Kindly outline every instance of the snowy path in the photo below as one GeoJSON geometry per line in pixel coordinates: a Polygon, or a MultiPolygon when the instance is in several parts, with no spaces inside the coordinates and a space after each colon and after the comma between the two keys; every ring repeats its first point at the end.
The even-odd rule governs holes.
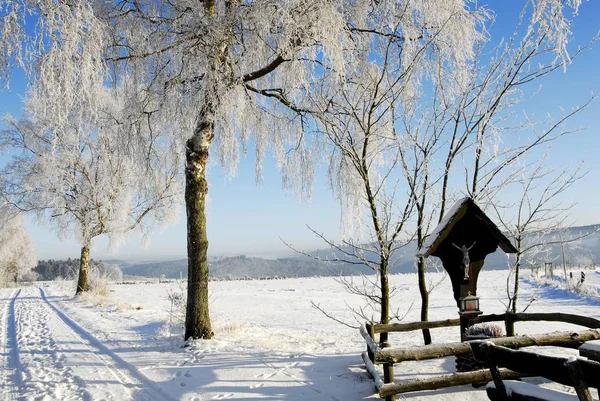
{"type": "Polygon", "coordinates": [[[47,299],[43,290],[36,288],[26,288],[12,292],[10,297],[2,299],[2,362],[0,383],[2,394],[10,399],[27,400],[163,400],[170,398],[156,389],[138,372],[109,350],[47,299]]]}
{"type": "MultiPolygon", "coordinates": [[[[259,400],[282,401],[352,401],[377,399],[372,380],[365,371],[360,355],[364,348],[364,341],[357,330],[338,324],[310,306],[312,302],[320,303],[337,315],[352,321],[348,305],[357,306],[363,302],[346,294],[334,280],[327,278],[212,283],[215,300],[212,308],[215,339],[196,341],[184,348],[179,334],[169,337],[163,323],[171,321],[171,307],[168,295],[182,289],[179,283],[112,285],[109,291],[110,297],[101,305],[92,306],[81,299],[72,297],[73,285],[62,283],[39,283],[43,288],[0,289],[0,400],[100,400],[201,401],[224,400],[246,401],[259,400]]],[[[600,318],[600,298],[582,296],[554,288],[523,281],[521,298],[524,305],[534,296],[530,312],[568,312],[600,318]]],[[[480,283],[481,306],[486,313],[502,313],[505,308],[506,292],[506,271],[484,271],[480,283]]],[[[454,371],[453,357],[429,361],[407,362],[396,367],[396,381],[429,377],[454,371]]],[[[484,388],[461,387],[407,394],[398,399],[440,401],[487,401],[484,388]]],[[[432,321],[456,317],[456,308],[449,280],[445,280],[436,290],[431,300],[430,311],[432,321]]],[[[415,275],[393,275],[390,280],[398,289],[393,300],[400,308],[410,306],[418,297],[415,275]]],[[[516,327],[520,334],[574,329],[578,326],[554,322],[523,322],[516,327]]],[[[393,333],[393,344],[405,346],[421,346],[421,333],[393,333]]],[[[435,343],[457,341],[460,335],[456,328],[440,328],[432,332],[435,343]]],[[[418,321],[420,310],[416,307],[408,310],[406,321],[418,321]]],[[[590,272],[588,282],[593,283],[600,275],[590,272]]]]}

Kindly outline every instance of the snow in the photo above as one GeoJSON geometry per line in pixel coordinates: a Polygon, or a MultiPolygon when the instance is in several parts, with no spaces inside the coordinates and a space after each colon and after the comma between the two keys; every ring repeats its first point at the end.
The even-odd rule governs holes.
{"type": "MultiPolygon", "coordinates": [[[[533,397],[550,401],[579,401],[578,395],[575,395],[556,391],[537,386],[528,383],[506,380],[508,381],[504,381],[505,387],[509,394],[515,392],[521,395],[533,397]]],[[[495,389],[494,383],[492,383],[487,386],[495,389]]]]}
{"type": "Polygon", "coordinates": [[[417,256],[423,256],[431,247],[438,238],[441,233],[446,227],[451,219],[458,213],[460,209],[466,201],[471,198],[465,197],[455,202],[451,209],[445,214],[442,220],[436,227],[432,233],[428,236],[423,245],[417,252],[417,256]]]}
{"type": "MultiPolygon", "coordinates": [[[[336,323],[311,306],[313,300],[337,317],[353,322],[347,305],[361,305],[361,299],[345,293],[340,285],[331,278],[297,278],[299,279],[211,282],[211,307],[215,338],[207,341],[196,341],[184,349],[180,337],[169,337],[162,327],[169,319],[170,303],[168,294],[182,290],[179,283],[111,285],[110,302],[95,308],[71,297],[71,290],[63,283],[44,283],[39,286],[0,290],[0,392],[9,399],[38,400],[192,400],[199,401],[221,399],[250,400],[349,400],[376,399],[374,382],[366,371],[361,355],[367,347],[359,331],[336,323]]],[[[536,288],[532,283],[524,281],[522,287],[523,304],[535,293],[537,297],[527,312],[570,312],[599,318],[598,298],[583,297],[564,292],[536,288]]],[[[507,271],[483,271],[479,281],[482,309],[487,313],[501,313],[504,308],[507,271]]],[[[454,370],[454,358],[442,358],[435,360],[403,363],[395,366],[396,381],[449,373],[454,370]]],[[[484,388],[460,387],[402,395],[406,399],[439,401],[460,398],[464,401],[488,400],[484,388]]],[[[458,315],[448,278],[431,295],[430,319],[434,320],[453,318],[458,315]]],[[[407,309],[418,297],[416,274],[391,275],[391,282],[398,288],[391,305],[407,309]]],[[[577,326],[554,322],[521,322],[516,327],[519,334],[571,329],[577,326]]],[[[418,346],[423,343],[419,332],[389,334],[391,343],[398,346],[418,346]]],[[[457,327],[431,330],[434,343],[460,341],[457,327]]],[[[407,313],[406,321],[417,321],[420,314],[417,300],[407,313]]],[[[543,384],[573,394],[573,390],[557,384],[543,384]]],[[[576,350],[559,350],[566,356],[576,355],[576,350]]]]}

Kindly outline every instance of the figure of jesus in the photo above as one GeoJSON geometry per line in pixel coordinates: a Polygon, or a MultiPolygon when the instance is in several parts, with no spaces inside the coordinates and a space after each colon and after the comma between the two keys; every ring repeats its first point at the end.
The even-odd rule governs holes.
{"type": "Polygon", "coordinates": [[[469,279],[469,270],[470,262],[469,251],[472,249],[476,242],[475,242],[469,247],[468,248],[464,245],[460,247],[453,243],[452,244],[453,246],[461,251],[463,256],[463,259],[462,263],[465,275],[464,274],[464,279],[469,279]]]}

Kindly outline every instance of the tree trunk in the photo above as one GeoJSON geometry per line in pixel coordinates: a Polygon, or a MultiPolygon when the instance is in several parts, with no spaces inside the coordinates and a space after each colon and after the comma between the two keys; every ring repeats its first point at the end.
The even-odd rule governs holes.
{"type": "Polygon", "coordinates": [[[84,292],[86,292],[89,290],[88,285],[88,278],[89,264],[90,258],[89,253],[90,253],[88,244],[82,246],[81,251],[80,262],[79,275],[77,287],[76,291],[76,295],[80,295],[84,292]]]}
{"type": "Polygon", "coordinates": [[[14,260],[8,263],[8,271],[10,276],[12,276],[13,281],[16,285],[18,282],[18,266],[16,261],[14,260]]]}
{"type": "MultiPolygon", "coordinates": [[[[380,322],[378,323],[385,324],[389,324],[390,301],[389,286],[389,281],[388,272],[389,266],[387,260],[382,260],[380,267],[380,276],[381,298],[381,307],[380,322]]],[[[381,333],[379,339],[381,346],[385,347],[389,346],[388,337],[388,333],[381,333]]]]}
{"type": "Polygon", "coordinates": [[[205,109],[201,114],[193,136],[186,142],[186,160],[185,175],[186,181],[185,196],[187,220],[188,280],[185,331],[185,339],[212,338],[213,334],[211,327],[209,311],[209,294],[208,289],[209,267],[207,258],[208,244],[206,225],[205,203],[208,190],[208,185],[206,177],[206,167],[208,159],[210,145],[212,141],[214,124],[213,113],[205,109]]]}
{"type": "Polygon", "coordinates": [[[380,274],[381,296],[381,307],[380,324],[388,324],[389,322],[390,299],[389,298],[389,286],[388,267],[386,263],[382,263],[381,268],[380,274]]]}
{"type": "Polygon", "coordinates": [[[516,240],[516,248],[518,251],[516,256],[515,267],[515,279],[513,291],[513,295],[511,304],[512,308],[512,312],[513,314],[517,313],[517,306],[519,287],[520,272],[522,253],[521,255],[522,243],[522,235],[520,232],[516,240]]]}
{"type": "MultiPolygon", "coordinates": [[[[429,294],[426,287],[426,283],[425,270],[426,270],[425,259],[422,257],[418,257],[418,282],[421,299],[421,321],[424,322],[428,321],[429,294]]],[[[429,329],[423,329],[422,331],[424,343],[425,345],[429,345],[432,341],[430,331],[429,329]]]]}

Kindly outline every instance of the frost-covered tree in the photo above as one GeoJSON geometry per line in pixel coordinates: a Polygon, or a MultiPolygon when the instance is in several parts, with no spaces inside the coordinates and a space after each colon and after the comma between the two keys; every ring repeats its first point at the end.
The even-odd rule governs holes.
{"type": "MultiPolygon", "coordinates": [[[[483,22],[490,15],[481,9],[468,12],[457,3],[446,3],[449,8],[439,7],[435,14],[443,23],[427,23],[412,39],[404,28],[405,19],[398,19],[397,32],[371,27],[369,33],[378,38],[375,47],[366,46],[366,63],[357,65],[356,74],[347,71],[341,84],[328,84],[326,80],[314,90],[321,130],[329,140],[333,155],[330,166],[333,187],[343,207],[343,215],[370,230],[366,245],[345,242],[353,250],[345,253],[350,262],[371,265],[381,275],[377,293],[363,292],[367,297],[380,303],[382,323],[389,302],[384,295],[387,286],[383,277],[392,251],[398,247],[396,229],[406,229],[408,225],[403,210],[413,209],[414,234],[418,247],[422,246],[428,234],[445,213],[447,202],[461,192],[485,202],[490,195],[501,196],[511,178],[509,170],[525,155],[565,134],[563,123],[582,108],[566,113],[540,130],[527,131],[538,124],[518,117],[518,108],[535,89],[531,83],[565,67],[582,49],[569,53],[567,46],[570,36],[571,17],[578,12],[580,1],[539,0],[526,3],[513,35],[504,41],[485,35],[485,29],[475,29],[477,22],[483,22]],[[467,184],[450,186],[452,181],[467,184]],[[453,51],[461,52],[459,57],[453,56],[453,51]]],[[[425,259],[416,258],[422,304],[421,319],[428,320],[428,295],[425,259]]],[[[357,41],[351,52],[360,53],[363,42],[357,41]]],[[[424,332],[425,343],[431,342],[429,333],[424,332]]]]}
{"type": "Polygon", "coordinates": [[[16,283],[24,277],[30,276],[31,269],[36,265],[37,261],[34,254],[29,237],[23,223],[23,216],[16,213],[5,203],[0,200],[0,285],[6,285],[9,283],[16,283]]]}
{"type": "Polygon", "coordinates": [[[220,162],[234,171],[241,150],[254,145],[257,155],[257,177],[260,177],[260,162],[266,150],[272,150],[282,162],[285,186],[310,181],[311,168],[298,169],[298,177],[290,173],[310,158],[309,150],[299,146],[294,153],[298,156],[292,163],[284,160],[287,143],[297,144],[305,121],[298,109],[289,112],[293,100],[303,89],[320,62],[329,60],[342,75],[347,63],[341,52],[349,42],[347,20],[352,19],[360,29],[368,29],[364,21],[375,7],[385,9],[396,5],[364,0],[351,3],[340,0],[314,1],[298,0],[261,0],[249,2],[227,0],[141,1],[76,1],[11,0],[3,2],[0,24],[4,39],[0,49],[0,71],[6,78],[15,62],[30,72],[33,91],[45,104],[32,112],[48,121],[53,131],[97,115],[99,107],[96,95],[107,82],[120,87],[127,86],[130,95],[127,107],[131,119],[141,122],[130,135],[137,137],[151,136],[159,132],[173,133],[186,151],[186,204],[188,227],[188,301],[185,336],[196,338],[212,336],[208,307],[208,275],[205,201],[208,189],[206,174],[210,150],[214,141],[220,162]]]}
{"type": "MultiPolygon", "coordinates": [[[[323,138],[323,148],[327,148],[329,173],[331,186],[342,207],[343,222],[347,224],[342,244],[336,245],[330,241],[340,259],[346,262],[365,264],[376,273],[375,280],[364,278],[368,283],[353,284],[351,280],[343,280],[346,287],[353,293],[361,294],[369,300],[370,308],[378,314],[375,320],[386,325],[391,319],[401,317],[391,309],[390,299],[395,289],[390,288],[388,277],[400,250],[413,236],[409,231],[415,208],[421,206],[412,195],[423,176],[423,158],[411,168],[412,174],[406,181],[401,167],[407,158],[404,153],[416,148],[417,142],[404,133],[401,127],[403,109],[409,109],[418,103],[424,80],[451,87],[464,80],[477,43],[485,38],[484,22],[489,17],[485,9],[471,8],[463,2],[409,2],[376,20],[370,21],[371,26],[349,29],[355,40],[348,52],[354,54],[354,64],[347,69],[343,80],[326,70],[320,83],[310,88],[310,108],[317,121],[317,136],[323,138]],[[438,64],[444,68],[436,70],[438,64]]],[[[374,319],[363,314],[368,308],[359,310],[362,318],[374,319]]]]}
{"type": "MultiPolygon", "coordinates": [[[[320,89],[325,74],[332,85],[348,82],[366,65],[365,58],[377,65],[387,46],[401,53],[394,62],[400,64],[403,102],[421,95],[421,79],[438,76],[430,61],[437,58],[448,62],[439,64],[451,87],[459,86],[468,79],[468,67],[477,33],[472,23],[477,17],[474,4],[463,0],[389,0],[257,1],[213,0],[79,1],[5,0],[0,15],[0,28],[5,39],[0,45],[0,73],[6,79],[15,63],[29,71],[35,97],[43,100],[32,113],[46,121],[54,132],[101,114],[101,103],[96,95],[107,83],[126,90],[128,119],[137,122],[128,134],[131,139],[153,137],[158,133],[175,136],[186,153],[186,205],[188,229],[188,298],[185,337],[199,338],[212,336],[208,306],[208,275],[205,203],[208,187],[206,176],[210,150],[215,150],[221,164],[234,171],[240,153],[253,145],[257,156],[257,179],[261,176],[260,163],[266,151],[274,152],[283,168],[284,187],[296,186],[304,193],[308,192],[313,170],[310,160],[319,152],[302,140],[311,127],[306,118],[312,111],[302,97],[315,86],[320,89]]],[[[532,3],[545,5],[536,11],[553,31],[550,39],[563,46],[566,27],[562,18],[562,0],[539,0],[532,3]]]]}
{"type": "MultiPolygon", "coordinates": [[[[151,221],[169,221],[176,211],[176,197],[178,193],[178,165],[177,153],[165,142],[148,144],[141,150],[138,143],[131,148],[122,134],[122,124],[116,114],[110,114],[93,125],[85,125],[79,120],[70,127],[63,126],[60,130],[50,130],[50,125],[30,114],[19,122],[9,116],[5,120],[7,128],[0,132],[0,143],[10,149],[13,158],[2,170],[2,193],[6,200],[22,211],[36,213],[39,218],[48,222],[60,237],[74,237],[81,245],[80,267],[76,294],[88,291],[88,275],[91,245],[96,236],[107,235],[115,246],[130,231],[139,230],[144,234],[148,233],[151,221]],[[149,149],[144,163],[139,163],[136,154],[149,149]]],[[[108,97],[106,102],[114,104],[117,99],[108,97]]],[[[35,99],[30,99],[28,105],[35,106],[35,99]]]]}

